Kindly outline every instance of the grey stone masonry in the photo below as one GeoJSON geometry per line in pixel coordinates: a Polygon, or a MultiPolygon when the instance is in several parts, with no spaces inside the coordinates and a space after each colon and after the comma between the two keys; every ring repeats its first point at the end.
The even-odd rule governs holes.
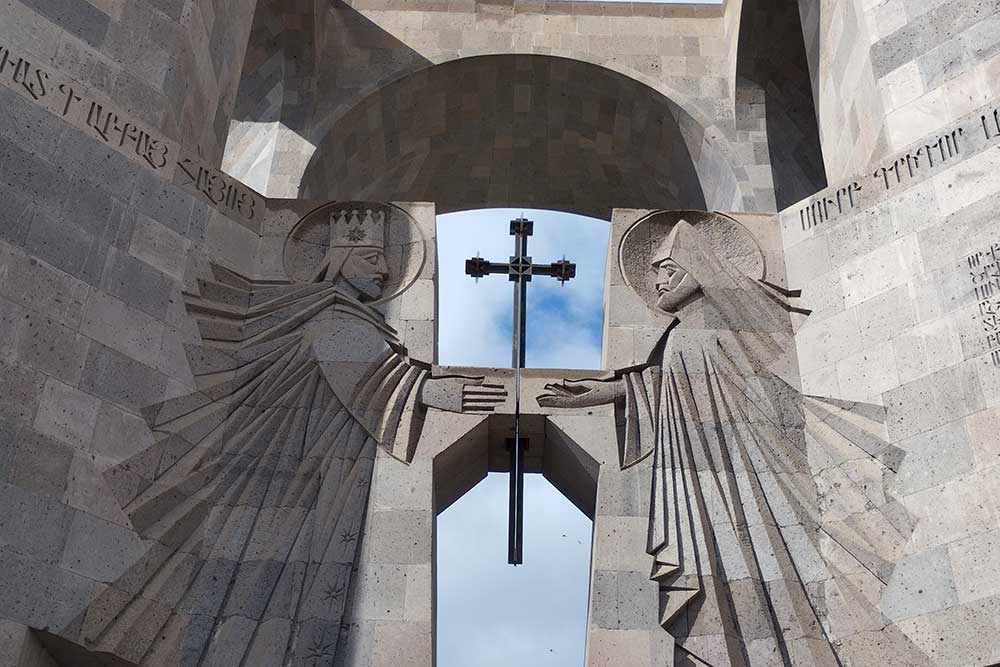
{"type": "Polygon", "coordinates": [[[433,665],[435,654],[435,517],[489,472],[504,472],[515,403],[510,371],[437,366],[437,213],[489,206],[550,208],[599,216],[610,222],[602,370],[526,370],[521,395],[524,431],[534,440],[525,468],[544,474],[594,522],[586,656],[587,665],[697,665],[986,666],[1000,663],[1000,141],[1000,4],[993,0],[727,0],[723,5],[463,0],[9,0],[0,7],[0,548],[0,666],[433,665]]]}

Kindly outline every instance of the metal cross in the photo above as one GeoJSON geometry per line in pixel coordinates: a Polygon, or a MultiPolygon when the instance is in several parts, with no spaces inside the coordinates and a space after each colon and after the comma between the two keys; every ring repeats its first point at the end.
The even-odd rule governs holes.
{"type": "Polygon", "coordinates": [[[576,265],[564,259],[547,265],[534,265],[527,253],[527,238],[533,234],[533,222],[521,217],[510,222],[510,235],[515,237],[514,254],[508,263],[494,263],[479,257],[466,260],[466,274],[478,279],[490,274],[507,274],[514,284],[512,354],[512,366],[515,370],[515,419],[514,438],[508,442],[510,457],[510,490],[508,532],[508,563],[515,566],[522,563],[523,529],[523,496],[524,452],[529,444],[527,439],[522,439],[520,433],[520,394],[521,370],[525,364],[526,300],[526,288],[533,275],[553,276],[563,284],[576,276],[576,265]]]}

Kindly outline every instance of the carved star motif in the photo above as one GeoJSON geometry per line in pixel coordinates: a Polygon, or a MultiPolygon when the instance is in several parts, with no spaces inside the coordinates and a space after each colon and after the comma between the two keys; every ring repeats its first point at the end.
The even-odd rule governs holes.
{"type": "Polygon", "coordinates": [[[308,646],[306,658],[317,660],[330,655],[334,648],[335,642],[324,643],[319,639],[313,639],[308,646]]]}
{"type": "Polygon", "coordinates": [[[342,544],[344,545],[352,543],[355,539],[357,535],[347,531],[343,531],[340,538],[342,544]]]}
{"type": "Polygon", "coordinates": [[[347,232],[347,237],[350,241],[354,242],[358,242],[362,241],[367,237],[367,233],[364,229],[359,227],[351,229],[347,232]]]}
{"type": "Polygon", "coordinates": [[[323,601],[329,603],[332,608],[334,602],[341,598],[344,592],[344,586],[340,584],[335,586],[332,584],[328,584],[325,588],[323,594],[323,601]]]}

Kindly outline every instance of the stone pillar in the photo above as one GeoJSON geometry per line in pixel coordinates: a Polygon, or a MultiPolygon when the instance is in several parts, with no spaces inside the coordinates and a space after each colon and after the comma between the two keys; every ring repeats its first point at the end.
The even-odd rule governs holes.
{"type": "Polygon", "coordinates": [[[454,453],[472,448],[484,454],[480,464],[473,466],[485,477],[487,440],[486,417],[479,415],[461,415],[431,410],[413,461],[409,465],[380,450],[375,465],[363,539],[343,628],[347,634],[336,664],[353,667],[429,667],[434,662],[435,528],[437,509],[434,480],[436,455],[449,448],[454,453]]]}
{"type": "Polygon", "coordinates": [[[610,667],[624,665],[632,667],[660,667],[673,665],[674,639],[659,624],[658,583],[650,579],[651,559],[646,553],[651,471],[651,460],[622,471],[620,466],[614,421],[611,415],[601,412],[587,415],[553,415],[548,423],[599,463],[591,563],[590,599],[588,613],[586,667],[610,667]]]}

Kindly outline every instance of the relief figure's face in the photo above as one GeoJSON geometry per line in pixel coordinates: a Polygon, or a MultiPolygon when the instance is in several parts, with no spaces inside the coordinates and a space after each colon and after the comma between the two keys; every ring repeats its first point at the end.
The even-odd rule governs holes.
{"type": "Polygon", "coordinates": [[[694,277],[672,259],[667,257],[662,259],[654,261],[652,265],[657,272],[655,287],[658,296],[656,304],[657,310],[670,315],[675,315],[685,306],[694,301],[701,292],[701,286],[694,277]]]}
{"type": "Polygon", "coordinates": [[[352,249],[340,270],[340,274],[344,280],[360,292],[364,300],[375,300],[382,296],[384,286],[389,277],[389,271],[385,259],[384,251],[380,248],[372,247],[358,247],[352,249]]]}

